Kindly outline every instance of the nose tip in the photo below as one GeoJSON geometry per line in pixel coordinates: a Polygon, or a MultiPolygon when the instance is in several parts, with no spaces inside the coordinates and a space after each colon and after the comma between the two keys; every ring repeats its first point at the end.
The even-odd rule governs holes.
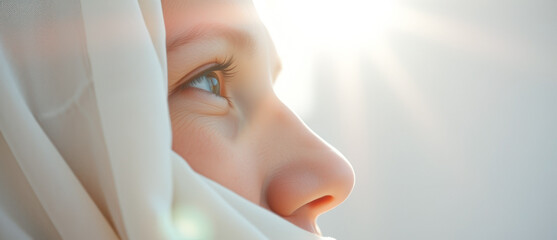
{"type": "MultiPolygon", "coordinates": [[[[342,154],[322,140],[310,130],[298,119],[299,123],[304,128],[291,128],[283,131],[293,131],[285,144],[288,148],[289,154],[287,154],[289,160],[283,161],[270,178],[266,188],[266,201],[270,209],[284,218],[303,229],[319,234],[319,230],[315,223],[318,216],[342,203],[348,196],[352,190],[354,183],[354,173],[351,166],[342,154]]],[[[290,134],[282,132],[283,136],[290,134]]]]}
{"type": "Polygon", "coordinates": [[[342,155],[327,145],[327,149],[315,150],[304,153],[305,159],[294,160],[276,172],[269,182],[267,188],[266,196],[267,202],[271,210],[293,222],[305,222],[310,221],[314,222],[319,215],[337,206],[347,198],[353,188],[354,182],[354,174],[352,168],[342,155]]]}
{"type": "Polygon", "coordinates": [[[290,222],[310,232],[319,234],[319,229],[315,223],[318,216],[342,203],[348,196],[352,190],[354,183],[354,173],[352,167],[343,155],[324,141],[313,132],[289,109],[275,97],[267,97],[260,103],[255,120],[251,126],[256,128],[252,131],[258,134],[254,139],[259,139],[257,143],[260,156],[264,156],[265,160],[260,162],[265,177],[261,199],[261,204],[290,222]]]}

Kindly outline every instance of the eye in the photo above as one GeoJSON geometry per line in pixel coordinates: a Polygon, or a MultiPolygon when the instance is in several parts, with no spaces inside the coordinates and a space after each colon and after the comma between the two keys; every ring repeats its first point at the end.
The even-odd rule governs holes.
{"type": "Polygon", "coordinates": [[[218,96],[222,96],[221,91],[221,85],[218,74],[216,72],[212,71],[207,73],[206,73],[195,78],[181,87],[186,88],[187,88],[191,87],[200,89],[214,94],[218,96]]]}
{"type": "Polygon", "coordinates": [[[226,89],[227,88],[222,85],[234,78],[236,72],[234,63],[233,58],[228,58],[223,62],[219,62],[212,64],[200,74],[196,75],[195,77],[191,78],[185,83],[181,84],[177,90],[183,90],[189,88],[195,88],[209,92],[214,94],[217,96],[225,98],[229,100],[225,93],[226,89]]]}

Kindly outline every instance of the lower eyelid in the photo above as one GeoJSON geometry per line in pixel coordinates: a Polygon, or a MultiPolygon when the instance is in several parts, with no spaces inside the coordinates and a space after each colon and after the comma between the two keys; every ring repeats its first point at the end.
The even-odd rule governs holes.
{"type": "Polygon", "coordinates": [[[185,106],[189,111],[193,111],[209,115],[222,115],[228,113],[230,109],[229,103],[227,99],[223,97],[219,96],[201,89],[193,88],[186,88],[180,93],[176,97],[178,101],[184,102],[185,106]]]}

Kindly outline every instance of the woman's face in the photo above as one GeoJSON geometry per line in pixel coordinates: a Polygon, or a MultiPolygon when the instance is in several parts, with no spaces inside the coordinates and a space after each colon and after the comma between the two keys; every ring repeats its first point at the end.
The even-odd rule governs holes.
{"type": "Polygon", "coordinates": [[[173,149],[187,161],[196,171],[230,189],[249,200],[277,214],[296,225],[310,232],[319,233],[316,223],[317,216],[341,203],[350,193],[354,180],[353,170],[344,157],[318,137],[293,113],[277,98],[272,89],[274,81],[280,70],[280,62],[268,34],[258,18],[251,1],[239,0],[162,0],[167,38],[169,105],[173,136],[173,149]]]}

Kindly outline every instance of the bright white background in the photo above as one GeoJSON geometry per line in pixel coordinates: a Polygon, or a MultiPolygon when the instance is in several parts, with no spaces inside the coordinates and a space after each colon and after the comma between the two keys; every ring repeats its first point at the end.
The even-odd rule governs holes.
{"type": "Polygon", "coordinates": [[[324,234],[342,239],[529,239],[544,240],[557,239],[557,0],[496,1],[492,0],[368,0],[364,1],[298,0],[254,0],[276,44],[284,63],[284,71],[276,86],[279,96],[301,116],[312,129],[341,151],[353,164],[358,179],[352,196],[342,205],[319,219],[324,234]]]}

